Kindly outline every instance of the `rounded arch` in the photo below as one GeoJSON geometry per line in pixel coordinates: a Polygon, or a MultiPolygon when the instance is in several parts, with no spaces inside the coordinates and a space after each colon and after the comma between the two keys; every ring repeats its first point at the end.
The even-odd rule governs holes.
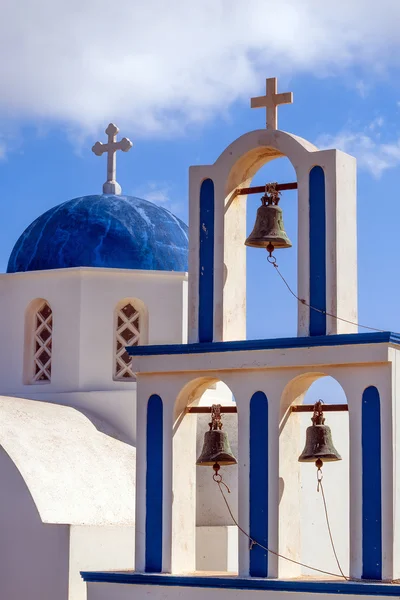
{"type": "MultiPolygon", "coordinates": [[[[216,527],[230,525],[230,518],[224,504],[220,502],[219,490],[212,478],[212,467],[196,466],[196,462],[203,448],[204,435],[209,429],[210,414],[193,414],[186,411],[187,406],[222,404],[233,404],[233,396],[230,386],[216,373],[214,377],[206,376],[202,377],[188,376],[176,397],[173,419],[172,456],[173,504],[172,511],[172,568],[174,573],[190,570],[229,571],[228,564],[235,560],[224,548],[224,541],[218,556],[211,550],[219,536],[216,527]]],[[[237,414],[222,414],[223,429],[227,434],[233,455],[237,458],[237,414]]],[[[233,511],[237,513],[237,466],[222,466],[221,471],[232,492],[230,499],[233,511]]]]}
{"type": "Polygon", "coordinates": [[[29,303],[25,311],[24,324],[24,348],[23,371],[23,384],[51,384],[53,340],[53,331],[54,327],[53,316],[53,312],[49,301],[43,298],[36,298],[29,303]]]}
{"type": "Polygon", "coordinates": [[[280,418],[282,419],[286,416],[292,405],[303,404],[305,395],[306,393],[314,382],[322,378],[327,376],[327,374],[323,372],[309,372],[307,373],[303,373],[295,377],[288,382],[284,388],[281,396],[280,409],[280,418]]]}
{"type": "MultiPolygon", "coordinates": [[[[200,260],[198,277],[204,288],[204,275],[208,278],[207,292],[209,297],[213,299],[214,313],[213,324],[214,340],[246,339],[246,248],[244,244],[246,237],[246,216],[247,196],[235,194],[238,189],[249,186],[253,177],[260,168],[268,162],[286,156],[295,170],[298,187],[298,226],[299,238],[302,242],[302,255],[307,256],[309,252],[309,219],[308,215],[309,193],[309,172],[318,155],[318,148],[303,139],[283,131],[257,130],[243,135],[229,145],[212,166],[203,168],[201,176],[207,173],[213,182],[215,190],[214,195],[215,200],[213,230],[216,242],[214,248],[208,242],[208,248],[213,255],[213,274],[200,260]]],[[[298,289],[302,297],[308,299],[310,275],[308,271],[309,261],[298,258],[298,289]]],[[[298,309],[298,329],[308,329],[308,308],[302,305],[298,309]]],[[[204,321],[204,308],[199,300],[199,325],[204,321]]],[[[319,193],[318,202],[324,202],[324,197],[319,193]]],[[[208,223],[207,230],[211,229],[208,223]]]]}
{"type": "Polygon", "coordinates": [[[113,372],[113,379],[117,381],[135,381],[135,376],[131,367],[131,358],[126,351],[126,346],[142,345],[146,345],[148,341],[149,322],[147,305],[141,300],[134,297],[127,297],[120,300],[116,305],[114,311],[114,325],[113,329],[114,333],[113,372]]]}
{"type": "MultiPolygon", "coordinates": [[[[340,404],[347,403],[346,392],[338,374],[334,370],[324,369],[324,371],[307,372],[294,376],[286,385],[281,393],[279,427],[279,476],[282,482],[282,494],[279,501],[279,552],[286,557],[295,547],[298,551],[291,555],[294,559],[316,568],[337,573],[338,569],[326,531],[326,521],[321,494],[317,491],[316,480],[316,469],[313,463],[302,463],[297,460],[306,445],[306,432],[311,423],[312,412],[291,412],[291,406],[304,404],[312,406],[318,398],[330,404],[329,398],[340,389],[342,394],[338,399],[340,404]],[[328,380],[326,390],[320,386],[324,379],[328,380]],[[314,384],[319,388],[312,392],[314,384]]],[[[324,415],[326,419],[326,425],[331,428],[333,443],[342,460],[338,462],[328,462],[323,464],[324,482],[324,492],[328,508],[329,518],[339,559],[343,570],[348,573],[349,555],[349,493],[350,489],[349,470],[349,423],[348,412],[336,412],[326,411],[324,415]],[[336,492],[340,488],[340,495],[336,492]]],[[[302,575],[316,576],[315,571],[292,565],[284,560],[279,560],[279,577],[290,577],[302,575]]]]}
{"type": "Polygon", "coordinates": [[[175,401],[174,412],[174,423],[184,411],[188,405],[192,405],[196,406],[199,402],[204,392],[219,381],[222,381],[218,378],[213,378],[208,376],[206,377],[198,377],[191,379],[186,383],[184,385],[179,392],[175,401]]]}
{"type": "Polygon", "coordinates": [[[266,163],[277,158],[287,156],[297,173],[300,164],[306,155],[318,151],[318,148],[306,140],[302,138],[286,132],[270,130],[256,130],[242,135],[229,145],[218,158],[214,165],[217,169],[225,172],[225,194],[231,194],[236,188],[247,187],[255,173],[266,163]]]}

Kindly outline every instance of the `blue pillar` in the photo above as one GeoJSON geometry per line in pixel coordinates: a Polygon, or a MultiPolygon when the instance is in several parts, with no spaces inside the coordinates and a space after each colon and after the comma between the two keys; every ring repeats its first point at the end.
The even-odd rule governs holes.
{"type": "Polygon", "coordinates": [[[145,572],[161,573],[162,569],[162,528],[163,520],[162,516],[163,494],[163,404],[161,398],[157,395],[152,395],[149,399],[147,409],[146,465],[146,501],[145,550],[145,572]]]}
{"type": "MultiPolygon", "coordinates": [[[[250,536],[268,548],[268,401],[266,396],[263,392],[259,391],[252,396],[250,403],[250,536]]],[[[268,552],[256,545],[250,551],[250,577],[268,577],[268,552]]]]}
{"type": "Polygon", "coordinates": [[[362,579],[382,580],[382,526],[381,471],[381,430],[380,397],[376,387],[370,386],[363,391],[362,402],[362,579]]]}
{"type": "MultiPolygon", "coordinates": [[[[310,305],[321,310],[326,310],[326,220],[325,197],[325,177],[323,168],[316,166],[311,169],[309,177],[309,228],[310,232],[309,239],[310,246],[309,250],[310,266],[310,305]]],[[[326,315],[310,308],[309,317],[310,322],[309,329],[310,336],[326,335],[326,315]]]]}
{"type": "Polygon", "coordinates": [[[198,334],[199,342],[213,342],[214,312],[214,183],[210,178],[203,181],[200,190],[200,220],[199,243],[199,301],[198,324],[198,334]]]}

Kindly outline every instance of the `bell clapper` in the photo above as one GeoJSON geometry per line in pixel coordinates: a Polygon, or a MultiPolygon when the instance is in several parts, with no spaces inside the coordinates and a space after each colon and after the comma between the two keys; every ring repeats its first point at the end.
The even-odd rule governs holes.
{"type": "Polygon", "coordinates": [[[272,254],[275,248],[273,244],[271,242],[267,245],[266,250],[269,252],[268,261],[273,263],[274,264],[276,263],[276,259],[272,254]],[[269,260],[272,259],[274,260],[269,260]]]}
{"type": "Polygon", "coordinates": [[[214,471],[213,480],[218,483],[222,481],[222,477],[220,473],[219,474],[220,467],[219,463],[215,463],[212,468],[213,468],[214,471]]]}
{"type": "Polygon", "coordinates": [[[223,481],[222,475],[219,473],[220,467],[219,463],[215,463],[212,468],[214,469],[213,479],[219,486],[224,485],[227,490],[228,493],[231,493],[230,489],[227,484],[223,481]]]}

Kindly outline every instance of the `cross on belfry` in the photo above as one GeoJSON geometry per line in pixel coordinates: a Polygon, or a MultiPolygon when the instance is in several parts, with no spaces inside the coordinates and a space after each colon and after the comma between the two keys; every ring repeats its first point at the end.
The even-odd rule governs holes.
{"type": "Polygon", "coordinates": [[[123,152],[127,152],[132,148],[133,144],[129,139],[125,137],[121,140],[117,142],[116,137],[119,131],[118,127],[114,124],[110,123],[105,131],[108,136],[108,142],[104,144],[98,141],[93,145],[92,150],[96,156],[100,156],[107,151],[107,180],[103,185],[103,193],[121,195],[121,188],[116,179],[116,150],[122,150],[123,152]]]}
{"type": "Polygon", "coordinates": [[[278,130],[278,117],[277,110],[279,105],[284,104],[289,104],[293,103],[293,96],[292,92],[283,93],[277,94],[277,78],[270,78],[266,80],[266,96],[251,98],[251,108],[266,108],[266,125],[267,129],[278,130]]]}

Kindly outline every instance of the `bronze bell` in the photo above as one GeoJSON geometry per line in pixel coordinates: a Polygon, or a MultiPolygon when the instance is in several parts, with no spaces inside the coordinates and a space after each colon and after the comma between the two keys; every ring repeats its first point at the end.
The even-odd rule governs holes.
{"type": "Polygon", "coordinates": [[[330,427],[325,425],[325,419],[323,415],[322,402],[318,401],[314,406],[314,411],[312,419],[312,425],[307,428],[306,435],[306,441],[304,449],[298,460],[300,462],[318,462],[317,466],[321,467],[321,462],[340,461],[341,457],[333,445],[331,431],[330,427]]]}
{"type": "Polygon", "coordinates": [[[216,473],[220,466],[224,466],[238,464],[231,450],[227,433],[222,431],[222,425],[220,409],[221,405],[212,405],[211,414],[210,430],[205,433],[203,447],[202,451],[196,463],[199,466],[213,466],[216,473]]]}
{"type": "Polygon", "coordinates": [[[246,240],[245,245],[258,248],[267,248],[270,253],[276,248],[290,248],[292,245],[285,231],[283,223],[282,210],[278,205],[279,201],[279,191],[276,190],[276,184],[269,184],[266,188],[266,192],[261,199],[262,206],[257,209],[256,221],[253,230],[246,240]]]}

